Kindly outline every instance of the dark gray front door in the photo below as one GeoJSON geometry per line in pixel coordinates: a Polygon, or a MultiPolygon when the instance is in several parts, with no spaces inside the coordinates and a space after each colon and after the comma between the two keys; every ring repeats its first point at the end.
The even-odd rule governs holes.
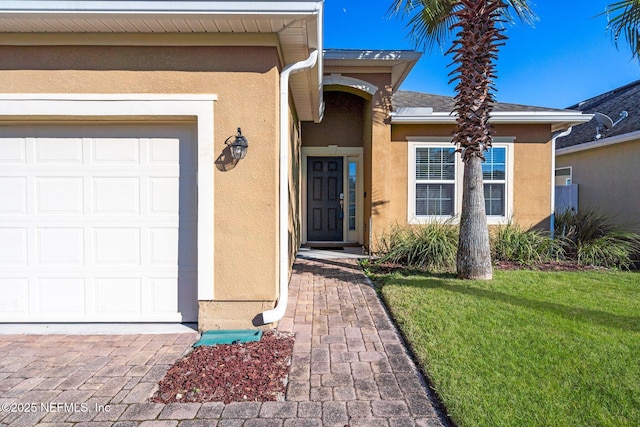
{"type": "Polygon", "coordinates": [[[308,157],[307,168],[307,241],[343,241],[343,202],[343,157],[308,157]]]}

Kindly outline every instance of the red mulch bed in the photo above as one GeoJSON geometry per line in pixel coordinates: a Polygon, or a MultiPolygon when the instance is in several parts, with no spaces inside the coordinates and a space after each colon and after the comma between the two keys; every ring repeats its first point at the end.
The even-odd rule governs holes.
{"type": "Polygon", "coordinates": [[[171,367],[159,385],[159,389],[151,400],[160,403],[187,402],[208,402],[221,401],[225,403],[235,402],[283,400],[293,351],[294,340],[292,335],[271,331],[264,333],[260,341],[237,344],[196,347],[186,356],[171,367]]]}

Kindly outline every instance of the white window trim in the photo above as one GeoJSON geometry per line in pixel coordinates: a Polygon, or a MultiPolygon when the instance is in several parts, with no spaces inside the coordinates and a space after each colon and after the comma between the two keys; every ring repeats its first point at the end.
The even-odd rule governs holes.
{"type": "Polygon", "coordinates": [[[572,166],[564,166],[562,167],[556,167],[554,174],[554,185],[571,185],[573,182],[572,176],[573,176],[572,166]],[[566,175],[559,175],[565,179],[564,184],[558,184],[557,182],[559,177],[558,172],[558,171],[568,169],[570,174],[566,175]],[[567,180],[568,178],[568,182],[567,184],[567,180]]]}
{"type": "MultiPolygon", "coordinates": [[[[416,182],[416,148],[429,148],[452,147],[451,139],[446,137],[408,137],[408,163],[407,180],[408,184],[407,213],[407,220],[409,224],[422,224],[434,221],[451,221],[459,224],[459,217],[462,205],[462,188],[464,167],[458,156],[456,162],[455,174],[454,207],[454,216],[418,216],[415,212],[416,182]]],[[[487,225],[502,225],[508,223],[513,216],[514,158],[514,147],[515,137],[493,137],[493,147],[506,149],[506,164],[505,195],[506,199],[505,216],[487,216],[487,225]]]]}
{"type": "MultiPolygon", "coordinates": [[[[416,187],[417,183],[416,176],[416,152],[417,148],[456,148],[450,143],[427,142],[425,143],[410,142],[409,147],[410,151],[409,156],[409,183],[408,188],[409,192],[408,203],[409,223],[422,223],[435,220],[440,221],[450,220],[453,217],[446,215],[440,215],[418,216],[415,211],[416,209],[416,187]]],[[[460,169],[462,165],[456,160],[453,183],[449,180],[432,180],[435,182],[454,185],[454,207],[453,205],[454,215],[459,211],[458,206],[458,201],[461,189],[457,184],[460,169]]]]}

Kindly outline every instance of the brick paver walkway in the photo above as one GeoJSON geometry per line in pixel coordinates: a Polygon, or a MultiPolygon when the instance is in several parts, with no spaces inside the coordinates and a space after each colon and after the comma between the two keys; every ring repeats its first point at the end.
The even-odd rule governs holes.
{"type": "Polygon", "coordinates": [[[39,336],[0,334],[0,426],[152,427],[295,426],[443,426],[447,423],[435,408],[434,402],[376,294],[353,259],[307,260],[297,259],[290,286],[290,300],[285,317],[277,329],[295,333],[296,339],[286,398],[283,402],[157,404],[148,401],[168,367],[186,353],[197,338],[197,334],[92,336],[57,335],[39,336]]]}

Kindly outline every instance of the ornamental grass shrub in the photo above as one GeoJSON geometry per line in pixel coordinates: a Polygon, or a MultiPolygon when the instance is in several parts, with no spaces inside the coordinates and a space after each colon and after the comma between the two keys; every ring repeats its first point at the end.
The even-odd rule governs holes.
{"type": "Polygon", "coordinates": [[[638,263],[640,256],[640,235],[626,230],[622,227],[613,224],[608,217],[595,210],[580,210],[579,212],[568,210],[556,215],[555,233],[561,240],[565,254],[565,258],[574,260],[583,265],[591,265],[612,268],[629,269],[638,263]]]}
{"type": "Polygon", "coordinates": [[[547,232],[535,229],[526,229],[516,224],[510,222],[503,226],[498,226],[492,229],[491,238],[492,260],[497,261],[514,262],[526,265],[532,265],[554,259],[561,258],[564,252],[561,242],[557,240],[553,240],[547,232]]]}
{"type": "Polygon", "coordinates": [[[453,224],[449,221],[435,221],[424,224],[411,226],[394,225],[388,233],[382,236],[379,242],[379,248],[380,256],[377,263],[389,263],[400,264],[412,268],[417,268],[434,272],[447,272],[455,269],[458,240],[458,226],[453,224]]]}
{"type": "MultiPolygon", "coordinates": [[[[609,268],[630,269],[640,265],[640,235],[613,225],[607,217],[593,210],[583,210],[579,212],[568,211],[556,215],[554,239],[547,232],[535,229],[527,229],[512,223],[491,228],[491,245],[493,261],[513,262],[529,266],[534,266],[551,260],[576,262],[581,265],[599,266],[609,268]]],[[[459,232],[459,226],[451,221],[434,221],[423,224],[403,226],[396,224],[378,241],[378,255],[377,264],[390,263],[438,273],[455,271],[459,232]]]]}

